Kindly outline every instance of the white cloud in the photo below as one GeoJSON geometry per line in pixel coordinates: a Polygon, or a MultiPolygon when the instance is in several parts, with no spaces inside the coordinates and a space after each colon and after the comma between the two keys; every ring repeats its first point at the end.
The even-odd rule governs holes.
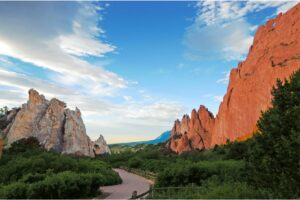
{"type": "MultiPolygon", "coordinates": [[[[144,138],[148,135],[158,134],[172,127],[174,119],[182,114],[184,109],[181,105],[175,102],[165,101],[151,101],[145,104],[144,99],[141,101],[136,101],[130,96],[124,96],[125,102],[116,104],[86,95],[77,93],[73,91],[37,78],[27,76],[27,75],[0,69],[0,107],[6,105],[10,107],[19,106],[27,101],[27,95],[28,89],[33,87],[46,96],[47,100],[55,97],[67,103],[67,106],[73,109],[77,106],[82,112],[83,118],[86,125],[87,131],[92,139],[96,139],[99,135],[100,131],[104,135],[109,142],[117,141],[121,142],[121,134],[138,134],[139,137],[133,138],[128,137],[127,140],[135,140],[138,138],[144,138]],[[9,89],[1,89],[2,86],[9,87],[9,89]]],[[[141,91],[142,95],[146,95],[145,91],[141,91]]]]}
{"type": "Polygon", "coordinates": [[[230,71],[226,72],[223,72],[224,76],[223,78],[217,80],[216,83],[223,84],[228,84],[229,81],[230,71]]]}
{"type": "Polygon", "coordinates": [[[41,79],[33,78],[34,77],[29,77],[23,74],[21,74],[14,72],[8,71],[0,68],[0,85],[3,85],[17,88],[20,90],[22,90],[26,93],[29,89],[33,87],[37,89],[41,92],[45,94],[51,95],[55,95],[61,93],[68,95],[68,94],[72,94],[71,92],[61,87],[57,87],[57,86],[41,79]]]}
{"type": "Polygon", "coordinates": [[[98,65],[103,57],[116,51],[116,47],[104,41],[105,33],[99,26],[102,19],[101,8],[93,6],[98,2],[0,2],[0,49],[1,62],[0,69],[0,106],[7,105],[11,107],[18,106],[26,102],[28,89],[35,88],[49,99],[55,97],[66,102],[70,108],[79,107],[82,112],[88,133],[92,139],[96,139],[101,131],[108,141],[123,134],[139,133],[140,138],[144,134],[157,134],[170,128],[174,119],[182,113],[182,108],[179,104],[166,102],[154,99],[144,91],[135,91],[143,100],[137,101],[130,95],[126,94],[126,90],[138,82],[125,80],[117,74],[107,70],[103,67],[98,65]],[[93,64],[88,60],[92,56],[99,60],[93,64]],[[12,66],[5,68],[4,63],[11,62],[12,66]],[[28,67],[32,65],[29,71],[22,67],[22,63],[28,67]],[[43,75],[41,71],[45,71],[43,75]]]}
{"type": "Polygon", "coordinates": [[[289,1],[284,3],[277,8],[277,13],[278,15],[281,11],[283,13],[290,9],[292,7],[299,3],[300,1],[293,0],[295,1],[289,1]]]}
{"type": "Polygon", "coordinates": [[[247,20],[247,15],[251,13],[255,13],[269,7],[272,7],[278,9],[276,13],[287,10],[298,2],[270,1],[199,1],[196,6],[198,11],[193,24],[187,29],[184,39],[184,43],[186,47],[185,56],[189,59],[195,60],[200,59],[212,59],[239,60],[243,59],[248,52],[253,40],[253,31],[257,29],[257,24],[250,24],[247,20]]]}
{"type": "Polygon", "coordinates": [[[193,59],[222,58],[228,60],[241,59],[243,54],[247,52],[252,42],[253,38],[250,34],[248,28],[249,24],[243,20],[238,20],[224,26],[220,26],[220,24],[213,24],[208,26],[200,27],[196,24],[192,25],[187,31],[185,37],[185,41],[184,41],[188,51],[186,55],[188,58],[193,59]]]}
{"type": "MultiPolygon", "coordinates": [[[[207,94],[202,95],[203,97],[211,99],[216,102],[221,103],[223,100],[223,96],[219,95],[207,94]]],[[[213,113],[216,115],[217,113],[218,112],[213,113]]]]}
{"type": "MultiPolygon", "coordinates": [[[[63,10],[64,6],[59,2],[52,2],[51,6],[44,6],[49,3],[41,2],[25,2],[18,4],[11,2],[5,4],[2,2],[0,8],[0,26],[6,28],[0,30],[0,54],[12,57],[32,64],[39,67],[46,68],[56,73],[57,77],[63,76],[67,80],[71,80],[85,83],[83,90],[88,91],[92,91],[96,94],[106,95],[105,92],[109,95],[116,90],[127,87],[128,82],[116,74],[109,71],[100,66],[96,66],[78,57],[72,56],[72,54],[79,55],[95,55],[100,56],[114,50],[113,46],[102,42],[99,38],[103,31],[98,26],[99,21],[102,17],[98,15],[99,8],[93,6],[93,2],[85,2],[78,5],[74,2],[66,2],[67,11],[63,10]],[[9,17],[10,10],[14,10],[14,17],[9,17]],[[28,7],[32,8],[28,12],[28,7]],[[65,11],[69,14],[64,15],[65,11]],[[15,11],[14,8],[19,10],[15,11]]],[[[57,80],[63,80],[58,78],[57,80]]]]}
{"type": "Polygon", "coordinates": [[[26,102],[26,95],[21,93],[21,92],[17,90],[13,90],[13,89],[9,91],[7,90],[0,89],[1,98],[0,99],[0,107],[6,106],[10,107],[8,108],[16,107],[16,105],[20,105],[25,102],[26,102]]]}
{"type": "Polygon", "coordinates": [[[222,102],[223,100],[223,96],[214,96],[214,100],[218,102],[222,102]]]}
{"type": "MultiPolygon", "coordinates": [[[[9,59],[3,56],[0,56],[0,64],[3,65],[3,64],[6,65],[10,65],[13,63],[9,61],[9,59]]],[[[1,48],[1,47],[0,46],[0,48],[1,48]]]]}
{"type": "Polygon", "coordinates": [[[282,1],[277,0],[273,1],[262,0],[260,1],[199,1],[196,6],[199,8],[198,13],[196,20],[198,23],[202,23],[207,25],[216,24],[221,24],[226,23],[243,18],[250,13],[258,12],[266,8],[272,7],[277,9],[276,15],[281,12],[285,12],[292,7],[300,1],[282,1]]]}
{"type": "Polygon", "coordinates": [[[59,46],[68,53],[78,56],[88,56],[88,55],[101,57],[105,54],[114,51],[116,47],[110,44],[101,42],[97,37],[98,37],[105,32],[97,26],[101,17],[97,15],[101,8],[96,6],[92,4],[84,4],[79,10],[80,15],[77,15],[73,21],[73,27],[72,25],[73,33],[71,34],[58,36],[58,40],[59,46]]]}
{"type": "Polygon", "coordinates": [[[124,97],[123,95],[124,100],[127,101],[131,101],[132,99],[132,97],[130,96],[125,95],[124,97]]]}
{"type": "Polygon", "coordinates": [[[252,25],[254,26],[250,26],[249,29],[252,33],[253,32],[257,30],[258,26],[259,25],[252,25]]]}

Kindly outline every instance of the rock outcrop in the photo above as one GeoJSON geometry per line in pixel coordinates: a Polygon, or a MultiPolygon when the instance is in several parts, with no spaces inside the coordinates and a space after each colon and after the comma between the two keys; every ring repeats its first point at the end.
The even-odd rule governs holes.
{"type": "Polygon", "coordinates": [[[14,108],[11,110],[6,112],[5,115],[1,116],[0,119],[0,130],[2,130],[1,137],[6,137],[7,134],[12,125],[15,118],[15,117],[20,109],[18,108],[14,108]]]}
{"type": "Polygon", "coordinates": [[[40,143],[45,149],[67,154],[82,156],[96,157],[94,152],[98,152],[98,154],[110,152],[108,147],[105,142],[97,143],[98,147],[96,149],[93,141],[87,136],[85,126],[81,117],[80,111],[77,107],[75,111],[66,108],[66,103],[54,98],[49,101],[47,100],[35,90],[31,89],[29,92],[29,99],[27,103],[22,105],[22,109],[14,109],[10,111],[4,116],[0,118],[2,132],[7,142],[7,146],[18,140],[25,138],[33,137],[37,138],[40,143]],[[100,147],[102,151],[98,151],[100,147]]]}
{"type": "Polygon", "coordinates": [[[274,19],[269,20],[266,24],[258,28],[252,45],[248,55],[244,62],[239,63],[238,67],[231,70],[228,88],[221,104],[217,115],[215,118],[207,111],[203,111],[200,118],[201,109],[205,108],[201,106],[198,113],[193,109],[190,119],[186,114],[181,121],[175,121],[170,140],[167,144],[172,151],[179,153],[193,149],[210,148],[217,144],[223,144],[228,140],[243,140],[251,137],[261,113],[270,107],[272,98],[271,91],[272,87],[276,84],[276,80],[289,78],[291,74],[300,68],[300,4],[297,5],[284,14],[280,14],[274,19]]]}
{"type": "Polygon", "coordinates": [[[94,142],[94,148],[93,146],[94,152],[96,156],[106,154],[111,154],[111,152],[103,136],[101,134],[98,139],[95,141],[94,142]]]}
{"type": "Polygon", "coordinates": [[[211,139],[211,133],[214,123],[214,118],[212,113],[208,111],[208,109],[201,105],[198,111],[194,109],[191,114],[191,118],[189,115],[184,115],[181,121],[176,120],[171,134],[171,139],[170,148],[178,153],[182,151],[188,151],[195,149],[202,149],[208,146],[211,139]],[[179,148],[181,151],[177,151],[179,148]]]}

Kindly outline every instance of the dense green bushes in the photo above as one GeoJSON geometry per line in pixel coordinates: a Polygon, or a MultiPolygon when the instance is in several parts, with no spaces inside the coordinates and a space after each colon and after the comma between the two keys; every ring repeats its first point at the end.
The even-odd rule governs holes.
{"type": "Polygon", "coordinates": [[[180,187],[158,188],[154,190],[152,198],[155,199],[221,199],[252,199],[269,198],[269,192],[262,190],[258,190],[244,182],[227,182],[223,183],[212,179],[208,181],[200,187],[198,186],[187,185],[186,187],[180,187]]]}
{"type": "Polygon", "coordinates": [[[247,169],[249,172],[249,182],[254,185],[260,188],[270,188],[275,198],[300,198],[300,71],[291,77],[290,81],[285,80],[284,84],[280,81],[278,81],[276,89],[273,89],[272,93],[274,97],[272,104],[274,106],[263,114],[258,123],[258,131],[252,140],[249,148],[250,152],[247,161],[247,169]]]}
{"type": "Polygon", "coordinates": [[[0,161],[0,198],[75,198],[92,197],[98,192],[99,186],[106,185],[116,184],[121,182],[119,176],[113,171],[109,165],[99,160],[87,158],[78,158],[59,154],[51,152],[47,152],[39,147],[38,142],[32,138],[25,140],[21,140],[13,144],[10,149],[5,151],[3,157],[0,161]]]}
{"type": "Polygon", "coordinates": [[[258,190],[244,182],[240,182],[236,181],[232,182],[225,182],[211,181],[207,181],[201,188],[197,197],[195,198],[208,199],[214,199],[218,198],[227,199],[256,199],[269,198],[269,195],[267,191],[262,190],[258,190]]]}
{"type": "Polygon", "coordinates": [[[177,163],[165,169],[160,173],[159,173],[155,184],[159,187],[176,186],[184,186],[193,183],[200,186],[207,180],[213,177],[217,177],[220,182],[230,181],[235,180],[241,180],[243,176],[244,162],[242,161],[227,160],[225,161],[204,161],[196,163],[188,162],[181,163],[177,163]]]}
{"type": "Polygon", "coordinates": [[[33,199],[42,198],[51,198],[49,199],[58,198],[68,198],[89,197],[97,192],[100,185],[102,186],[104,177],[99,174],[80,174],[68,171],[67,171],[56,174],[53,174],[46,176],[42,179],[33,181],[32,179],[28,182],[22,180],[18,182],[14,182],[10,184],[6,185],[1,188],[0,193],[1,198],[35,198],[33,199]]]}

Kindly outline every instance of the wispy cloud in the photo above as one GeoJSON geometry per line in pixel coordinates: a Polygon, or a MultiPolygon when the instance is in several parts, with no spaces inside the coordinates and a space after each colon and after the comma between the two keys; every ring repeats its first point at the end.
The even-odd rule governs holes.
{"type": "MultiPolygon", "coordinates": [[[[46,68],[56,73],[57,81],[63,80],[73,80],[74,82],[83,83],[83,90],[90,91],[104,95],[103,91],[107,91],[108,96],[114,90],[127,87],[128,83],[121,77],[116,74],[109,71],[100,66],[96,66],[77,56],[80,55],[88,55],[101,56],[114,50],[114,46],[102,42],[99,38],[103,31],[98,26],[99,20],[101,20],[101,15],[99,14],[100,8],[93,6],[92,2],[79,3],[78,5],[73,2],[66,2],[69,14],[64,15],[63,7],[60,2],[52,3],[50,7],[45,6],[43,2],[24,3],[23,7],[18,4],[18,10],[11,19],[8,15],[8,11],[14,8],[16,2],[9,2],[5,4],[2,3],[0,9],[0,27],[7,27],[0,30],[0,54],[18,59],[24,62],[30,63],[38,67],[46,68]],[[57,18],[66,22],[62,24],[57,18]],[[59,78],[63,75],[63,79],[59,78]]],[[[62,84],[66,83],[62,81],[62,84]]]]}
{"type": "MultiPolygon", "coordinates": [[[[26,101],[28,88],[35,88],[49,99],[55,97],[64,101],[72,108],[77,107],[81,109],[89,134],[93,139],[97,138],[100,130],[105,135],[116,134],[112,137],[119,137],[116,135],[135,133],[150,134],[154,131],[163,131],[171,127],[174,119],[182,113],[182,106],[177,103],[153,98],[145,92],[134,91],[141,97],[141,101],[134,99],[134,95],[125,93],[132,86],[136,87],[138,83],[133,80],[126,80],[119,75],[104,68],[100,64],[109,53],[116,53],[117,47],[106,41],[105,31],[101,28],[102,12],[107,6],[99,7],[99,2],[0,2],[0,50],[0,106],[19,106],[26,101]],[[30,68],[29,73],[22,66],[23,64],[30,68]],[[38,71],[46,71],[42,76],[38,71]],[[89,62],[95,58],[97,62],[89,62]]],[[[113,138],[108,136],[107,140],[113,138]]]]}
{"type": "Polygon", "coordinates": [[[68,53],[78,56],[97,56],[102,57],[104,54],[115,51],[116,47],[110,44],[101,41],[96,38],[104,34],[104,30],[98,27],[97,25],[102,18],[98,13],[103,9],[98,6],[91,4],[81,3],[82,5],[78,11],[79,14],[75,16],[72,27],[73,33],[59,36],[57,41],[59,46],[68,53]]]}
{"type": "Polygon", "coordinates": [[[215,101],[220,102],[224,101],[223,100],[223,96],[219,95],[213,97],[215,101]]]}
{"type": "Polygon", "coordinates": [[[185,54],[186,58],[194,60],[201,59],[212,59],[239,60],[243,59],[248,52],[250,46],[253,40],[253,31],[257,28],[257,24],[250,24],[247,19],[247,15],[251,13],[256,13],[266,8],[276,8],[277,12],[283,12],[287,10],[297,3],[296,1],[292,2],[276,1],[201,1],[196,4],[198,11],[193,23],[187,30],[184,39],[184,43],[186,47],[186,51],[185,54]]]}
{"type": "Polygon", "coordinates": [[[226,72],[223,72],[224,76],[224,77],[217,80],[216,83],[223,84],[228,84],[229,81],[230,71],[226,72]]]}

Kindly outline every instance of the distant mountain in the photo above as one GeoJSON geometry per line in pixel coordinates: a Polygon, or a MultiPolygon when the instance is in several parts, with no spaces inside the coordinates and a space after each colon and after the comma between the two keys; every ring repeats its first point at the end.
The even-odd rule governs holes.
{"type": "MultiPolygon", "coordinates": [[[[170,138],[171,132],[172,131],[167,131],[165,132],[164,132],[159,136],[156,138],[152,140],[144,141],[131,142],[125,143],[118,143],[118,144],[119,145],[123,145],[132,146],[142,144],[157,144],[165,142],[170,138]]],[[[112,145],[117,145],[117,144],[111,144],[112,145]]]]}
{"type": "Polygon", "coordinates": [[[171,132],[172,131],[167,131],[165,132],[164,132],[158,137],[153,140],[148,141],[148,144],[156,144],[165,142],[170,138],[171,132]]]}

